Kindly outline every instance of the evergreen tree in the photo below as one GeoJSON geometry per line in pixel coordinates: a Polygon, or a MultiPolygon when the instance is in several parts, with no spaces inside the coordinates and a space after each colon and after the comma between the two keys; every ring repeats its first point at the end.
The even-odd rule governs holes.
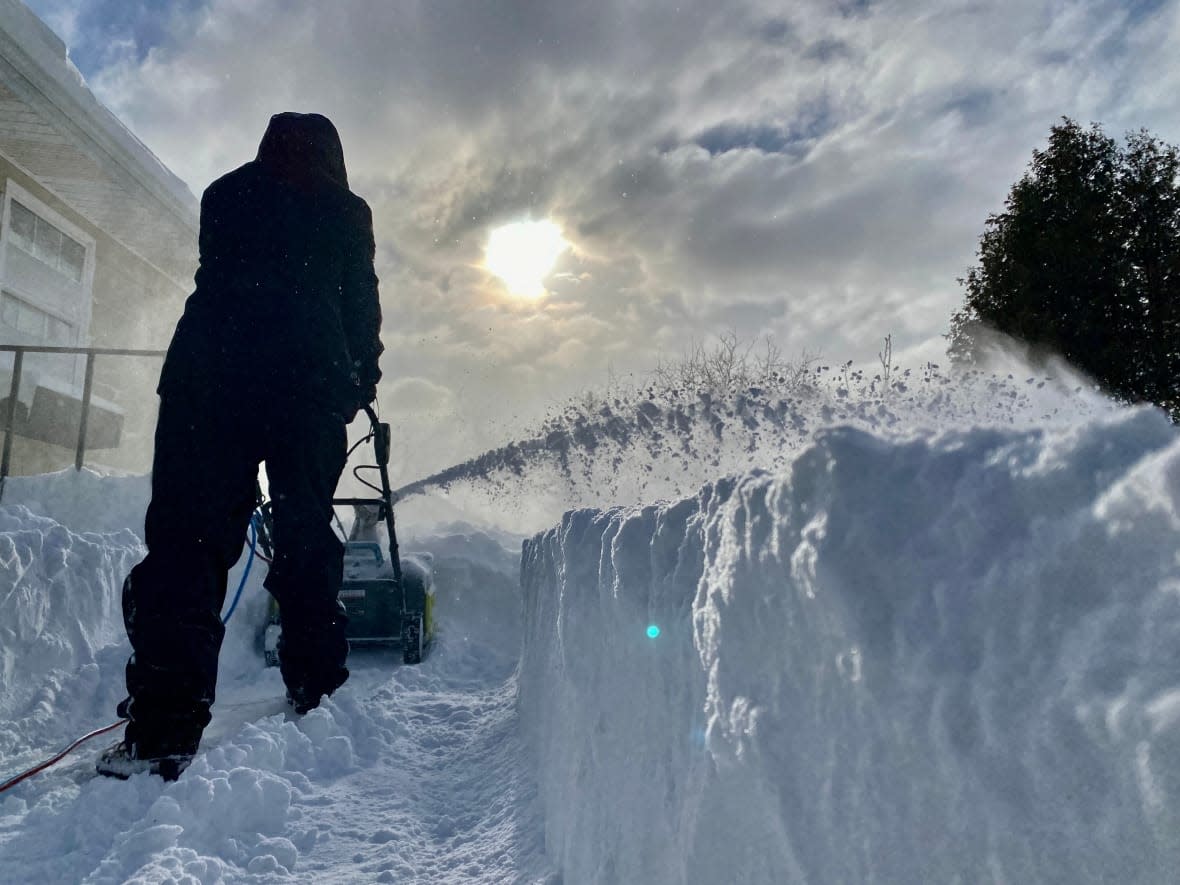
{"type": "Polygon", "coordinates": [[[1144,131],[1129,136],[1123,148],[1096,124],[1087,129],[1068,119],[1052,128],[1047,149],[1035,151],[1029,169],[1007,196],[1005,211],[989,217],[979,244],[978,263],[961,282],[967,291],[965,305],[952,316],[949,351],[956,363],[977,361],[984,346],[983,328],[993,328],[1027,343],[1035,359],[1056,353],[1092,376],[1113,396],[1128,401],[1151,400],[1180,418],[1180,157],[1176,149],[1144,131]]]}

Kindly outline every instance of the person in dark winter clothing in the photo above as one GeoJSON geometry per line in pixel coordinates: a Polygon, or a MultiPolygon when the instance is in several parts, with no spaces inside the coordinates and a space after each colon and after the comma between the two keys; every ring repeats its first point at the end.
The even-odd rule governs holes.
{"type": "Polygon", "coordinates": [[[99,772],[122,777],[145,769],[175,779],[195,754],[213,704],[228,570],[238,560],[254,506],[258,465],[265,461],[272,500],[274,558],[265,585],[279,603],[282,626],[279,667],[296,711],[305,712],[347,680],[345,616],[337,598],[343,571],[343,547],[331,526],[331,499],[346,459],[346,425],[377,393],[380,318],[371,213],[365,202],[349,190],[340,139],[332,123],[322,115],[285,113],[272,117],[254,160],[220,178],[205,191],[201,202],[199,270],[162,368],[150,505],[145,520],[146,558],[133,569],[123,587],[124,620],[133,651],[126,670],[128,696],[117,709],[128,721],[124,740],[102,754],[99,772]]]}

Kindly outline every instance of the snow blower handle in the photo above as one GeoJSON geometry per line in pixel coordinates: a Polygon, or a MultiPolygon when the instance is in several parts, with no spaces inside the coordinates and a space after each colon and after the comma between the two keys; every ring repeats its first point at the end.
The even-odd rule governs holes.
{"type": "Polygon", "coordinates": [[[375,455],[381,479],[382,499],[384,516],[389,536],[389,551],[390,561],[398,587],[402,587],[402,574],[398,541],[396,535],[393,507],[396,497],[391,489],[388,474],[388,467],[391,451],[391,427],[389,423],[380,422],[371,404],[367,404],[363,408],[371,424],[375,455]]]}

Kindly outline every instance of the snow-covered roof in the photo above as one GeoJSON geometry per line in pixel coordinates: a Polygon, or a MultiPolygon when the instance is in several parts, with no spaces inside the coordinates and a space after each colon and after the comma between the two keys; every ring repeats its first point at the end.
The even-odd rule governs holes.
{"type": "Polygon", "coordinates": [[[0,0],[0,150],[95,224],[166,271],[183,277],[187,257],[175,261],[171,256],[192,252],[198,223],[198,203],[186,184],[168,169],[127,127],[95,97],[69,58],[64,42],[19,0],[0,0]]]}

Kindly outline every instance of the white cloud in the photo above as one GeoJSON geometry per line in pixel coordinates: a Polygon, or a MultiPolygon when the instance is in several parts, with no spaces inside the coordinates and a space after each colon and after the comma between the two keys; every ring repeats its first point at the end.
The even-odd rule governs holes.
{"type": "Polygon", "coordinates": [[[422,377],[404,376],[392,380],[383,387],[383,403],[399,413],[406,411],[417,414],[436,415],[447,415],[454,411],[455,403],[454,393],[447,387],[422,377]]]}

